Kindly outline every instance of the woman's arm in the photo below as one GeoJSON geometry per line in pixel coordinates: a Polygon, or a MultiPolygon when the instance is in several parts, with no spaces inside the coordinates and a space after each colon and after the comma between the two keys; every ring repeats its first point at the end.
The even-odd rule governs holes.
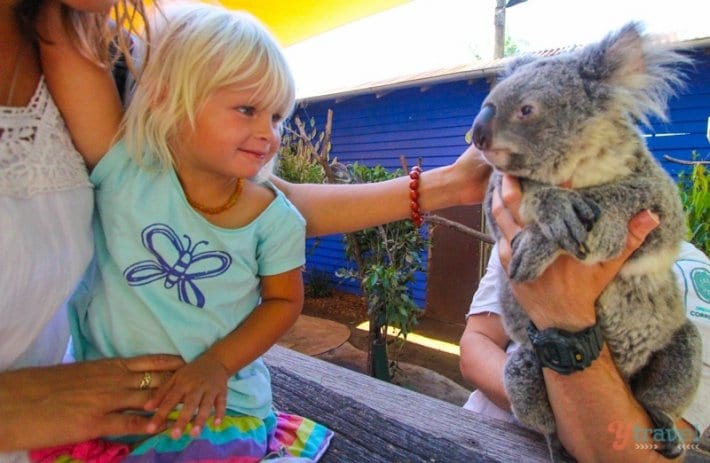
{"type": "Polygon", "coordinates": [[[106,435],[142,434],[147,432],[148,419],[138,414],[122,413],[126,409],[142,410],[151,393],[149,389],[139,389],[146,372],[151,372],[150,388],[160,387],[171,373],[185,363],[179,357],[163,355],[138,357],[131,359],[113,359],[48,367],[30,368],[0,373],[0,452],[47,447],[78,442],[106,435]]]}
{"type": "Polygon", "coordinates": [[[463,377],[484,394],[491,401],[503,410],[510,410],[510,404],[504,386],[502,373],[507,356],[505,350],[510,340],[504,330],[501,318],[498,314],[487,312],[468,316],[465,329],[460,341],[460,369],[463,377]]]}
{"type": "Polygon", "coordinates": [[[275,344],[277,340],[293,326],[302,310],[304,294],[302,272],[299,268],[281,274],[262,277],[262,302],[235,330],[212,346],[199,357],[175,373],[166,384],[157,391],[152,399],[145,404],[145,410],[157,409],[151,421],[149,429],[153,432],[163,425],[168,415],[178,403],[183,403],[182,409],[172,428],[171,434],[175,439],[180,436],[189,421],[193,422],[191,433],[194,437],[199,434],[207,419],[214,409],[216,423],[223,418],[226,404],[226,385],[228,378],[262,355],[275,344]],[[193,421],[193,411],[197,413],[193,421]]]}
{"type": "MultiPolygon", "coordinates": [[[[380,183],[349,185],[308,184],[292,184],[275,177],[271,178],[280,190],[281,189],[307,220],[307,236],[318,236],[336,233],[345,233],[406,218],[410,216],[409,177],[406,176],[380,183]]],[[[472,144],[452,165],[429,170],[425,169],[420,179],[419,192],[419,202],[422,210],[429,211],[459,205],[481,203],[485,194],[490,168],[472,144]]]]}
{"type": "MultiPolygon", "coordinates": [[[[543,369],[547,392],[555,417],[559,437],[566,449],[580,461],[591,462],[668,462],[656,451],[636,448],[634,440],[639,432],[653,428],[651,421],[635,398],[616,367],[606,345],[600,355],[588,368],[568,375],[561,375],[547,368],[543,369]]],[[[644,211],[630,221],[626,247],[622,255],[612,260],[591,266],[585,265],[563,254],[535,281],[512,285],[515,296],[539,329],[554,327],[571,331],[577,331],[595,323],[595,300],[620,269],[625,261],[658,223],[657,219],[644,211]]],[[[504,236],[499,245],[501,261],[506,269],[511,259],[510,242],[520,229],[519,220],[512,211],[517,211],[520,199],[519,185],[513,178],[506,177],[503,183],[502,194],[494,196],[493,205],[494,216],[504,236]]]]}
{"type": "Polygon", "coordinates": [[[42,38],[40,42],[40,53],[41,63],[46,82],[68,128],[75,146],[82,155],[90,168],[97,164],[111,146],[117,133],[123,113],[119,95],[110,69],[101,67],[84,56],[77,50],[67,34],[61,19],[61,3],[57,0],[45,0],[38,21],[38,30],[42,38]]]}

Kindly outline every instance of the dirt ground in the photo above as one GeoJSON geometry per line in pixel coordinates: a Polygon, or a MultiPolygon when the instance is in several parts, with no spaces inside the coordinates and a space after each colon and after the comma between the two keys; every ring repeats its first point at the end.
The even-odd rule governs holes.
{"type": "MultiPolygon", "coordinates": [[[[393,380],[396,384],[460,405],[465,401],[471,389],[459,374],[459,356],[409,342],[407,342],[398,356],[400,369],[393,380]]],[[[365,373],[368,332],[355,327],[368,319],[365,298],[347,293],[335,291],[330,298],[316,298],[306,297],[303,314],[314,317],[323,318],[341,323],[350,329],[350,337],[344,345],[316,357],[365,373]]],[[[423,317],[415,328],[414,333],[457,345],[464,326],[443,323],[423,317]]]]}

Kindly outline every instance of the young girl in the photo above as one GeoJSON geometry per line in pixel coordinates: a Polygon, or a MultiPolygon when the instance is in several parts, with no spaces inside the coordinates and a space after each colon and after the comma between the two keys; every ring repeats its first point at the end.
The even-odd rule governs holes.
{"type": "MultiPolygon", "coordinates": [[[[91,120],[67,98],[61,110],[75,122],[74,141],[93,170],[90,178],[95,187],[95,259],[69,305],[77,360],[132,356],[149,353],[176,353],[189,362],[170,376],[144,374],[140,388],[158,387],[144,410],[154,412],[148,432],[156,431],[168,418],[174,421],[166,432],[147,439],[134,448],[126,461],[177,460],[217,460],[239,456],[241,461],[259,461],[268,455],[290,455],[317,461],[328,446],[332,432],[304,418],[273,413],[269,372],[260,357],[298,319],[303,299],[301,267],[304,263],[305,221],[279,190],[265,179],[279,146],[282,121],[294,105],[294,84],[281,50],[263,27],[248,15],[198,3],[171,8],[143,72],[119,133],[119,139],[104,156],[100,150],[112,144],[117,105],[107,105],[105,114],[96,114],[91,120]]],[[[42,44],[42,57],[52,90],[60,95],[80,91],[115,101],[116,91],[108,78],[66,45],[56,12],[48,12],[52,43],[42,44]]]]}

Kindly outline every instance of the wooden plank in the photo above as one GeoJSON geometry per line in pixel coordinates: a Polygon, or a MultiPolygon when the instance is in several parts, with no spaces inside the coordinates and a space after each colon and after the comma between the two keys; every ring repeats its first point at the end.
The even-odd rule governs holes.
{"type": "Polygon", "coordinates": [[[264,357],[271,370],[275,405],[280,410],[309,417],[327,426],[336,433],[329,450],[321,461],[327,463],[460,462],[499,462],[519,461],[524,454],[524,461],[548,462],[547,448],[542,437],[537,434],[510,424],[493,420],[453,405],[275,345],[264,357]]]}

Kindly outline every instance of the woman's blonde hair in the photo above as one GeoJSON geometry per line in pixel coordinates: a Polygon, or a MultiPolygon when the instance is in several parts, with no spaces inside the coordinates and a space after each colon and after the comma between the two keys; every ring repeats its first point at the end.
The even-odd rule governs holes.
{"type": "Polygon", "coordinates": [[[153,36],[150,58],[144,68],[124,119],[122,133],[128,150],[139,163],[166,169],[175,163],[171,154],[171,145],[179,140],[179,129],[185,121],[194,127],[196,116],[210,94],[216,90],[227,87],[240,91],[253,91],[253,102],[263,106],[265,110],[287,117],[293,108],[295,97],[295,85],[284,55],[274,38],[257,20],[247,13],[227,10],[218,6],[191,3],[162,7],[162,23],[152,22],[153,36]]]}

